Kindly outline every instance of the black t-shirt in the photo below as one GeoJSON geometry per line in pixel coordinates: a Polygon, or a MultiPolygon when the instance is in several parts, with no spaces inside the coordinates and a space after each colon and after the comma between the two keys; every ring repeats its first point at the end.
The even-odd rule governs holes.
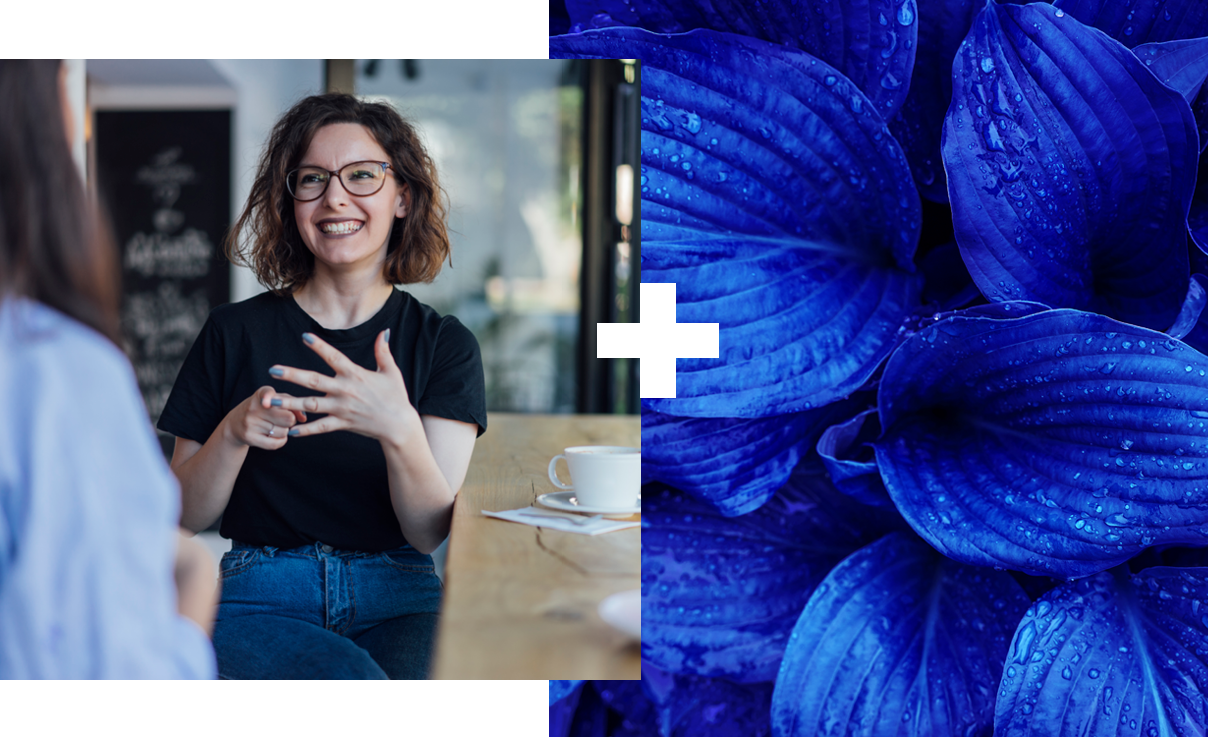
{"type": "MultiPolygon", "coordinates": [[[[410,400],[419,413],[478,424],[480,436],[486,427],[484,376],[478,344],[471,332],[452,316],[443,317],[408,294],[396,289],[380,311],[364,323],[346,330],[328,330],[319,325],[290,296],[278,297],[268,293],[214,309],[186,358],[158,423],[159,430],[204,444],[228,413],[262,386],[270,385],[278,392],[300,397],[323,394],[270,376],[267,369],[277,364],[334,375],[334,371],[302,341],[303,332],[313,332],[363,368],[378,369],[372,346],[382,330],[391,328],[390,347],[404,378],[410,400]]],[[[335,431],[314,436],[292,438],[279,450],[250,449],[236,481],[220,527],[222,536],[247,543],[288,549],[320,541],[344,550],[383,551],[407,544],[390,503],[385,456],[379,441],[347,431],[335,431]]],[[[308,422],[325,416],[308,412],[308,422]]]]}

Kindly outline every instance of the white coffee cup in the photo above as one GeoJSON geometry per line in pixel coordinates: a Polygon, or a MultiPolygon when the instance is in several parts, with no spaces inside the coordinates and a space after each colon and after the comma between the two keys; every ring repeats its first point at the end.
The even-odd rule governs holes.
{"type": "Polygon", "coordinates": [[[556,455],[549,463],[548,472],[551,483],[563,490],[574,490],[576,499],[579,505],[596,508],[626,510],[634,507],[640,494],[641,480],[641,448],[616,446],[578,446],[564,449],[564,453],[556,455]],[[556,475],[556,466],[559,459],[565,459],[569,468],[572,484],[563,484],[556,475]]]}

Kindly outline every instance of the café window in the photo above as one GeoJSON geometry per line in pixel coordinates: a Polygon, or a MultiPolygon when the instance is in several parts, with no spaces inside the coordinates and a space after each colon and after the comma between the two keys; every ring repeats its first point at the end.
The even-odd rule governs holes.
{"type": "Polygon", "coordinates": [[[580,282],[582,270],[582,151],[584,88],[581,77],[571,62],[551,60],[356,60],[355,94],[388,101],[419,127],[451,200],[449,223],[453,252],[451,269],[448,264],[434,283],[407,286],[408,291],[443,314],[455,314],[479,338],[484,364],[489,411],[572,412],[577,410],[578,371],[576,353],[580,336],[580,282]]]}

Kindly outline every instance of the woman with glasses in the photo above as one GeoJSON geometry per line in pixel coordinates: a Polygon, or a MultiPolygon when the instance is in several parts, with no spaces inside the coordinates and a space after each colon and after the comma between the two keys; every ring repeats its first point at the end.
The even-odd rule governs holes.
{"type": "Polygon", "coordinates": [[[442,316],[395,286],[434,279],[449,253],[444,205],[434,166],[412,127],[390,106],[334,94],[305,98],[285,114],[271,134],[245,209],[227,240],[228,256],[252,268],[269,292],[213,310],[180,372],[158,426],[177,437],[172,466],[182,485],[184,526],[200,532],[218,520],[233,549],[220,562],[223,593],[214,634],[220,678],[425,678],[442,590],[429,555],[448,535],[454,498],[465,476],[475,439],[486,427],[484,382],[477,341],[454,317],[442,316]]]}
{"type": "Polygon", "coordinates": [[[73,125],[65,90],[65,67],[57,60],[0,60],[0,160],[7,175],[0,176],[0,679],[214,678],[214,656],[206,632],[214,620],[214,563],[200,542],[178,536],[179,492],[146,415],[133,370],[119,346],[117,258],[110,234],[88,208],[84,186],[68,147],[73,125]]]}

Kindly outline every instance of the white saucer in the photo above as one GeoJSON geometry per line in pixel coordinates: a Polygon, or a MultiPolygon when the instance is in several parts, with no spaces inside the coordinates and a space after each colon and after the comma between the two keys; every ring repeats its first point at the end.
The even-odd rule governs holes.
{"type": "Polygon", "coordinates": [[[641,592],[639,588],[614,594],[604,599],[600,604],[598,608],[599,615],[604,621],[627,635],[640,640],[641,636],[641,592]]]}
{"type": "Polygon", "coordinates": [[[574,491],[559,492],[543,494],[536,499],[539,504],[555,509],[576,512],[595,514],[620,514],[624,515],[637,514],[641,513],[640,494],[638,498],[638,503],[631,507],[623,508],[611,508],[588,506],[579,504],[574,491]]]}

